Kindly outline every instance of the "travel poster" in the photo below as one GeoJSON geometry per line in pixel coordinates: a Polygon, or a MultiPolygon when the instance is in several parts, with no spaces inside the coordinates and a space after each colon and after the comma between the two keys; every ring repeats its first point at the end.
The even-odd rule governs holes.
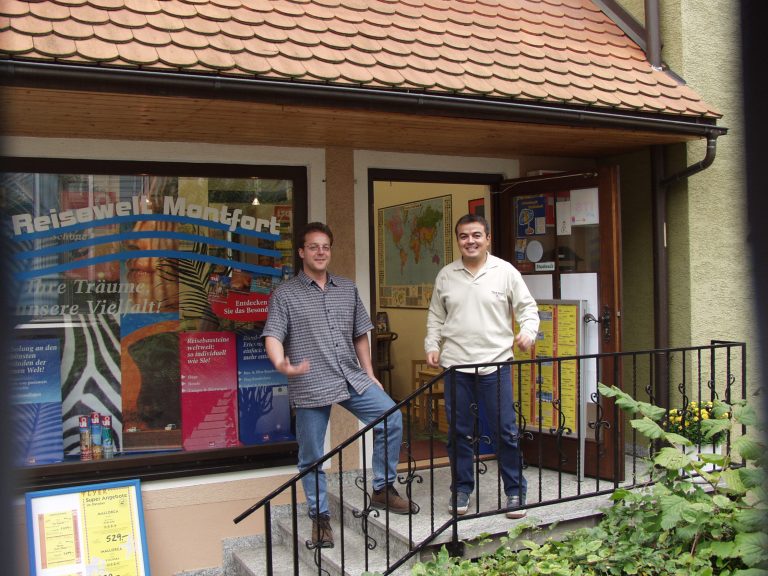
{"type": "Polygon", "coordinates": [[[184,450],[198,450],[238,446],[236,341],[233,332],[183,332],[179,334],[181,386],[182,443],[184,450]]]}
{"type": "Polygon", "coordinates": [[[296,440],[291,428],[291,417],[288,396],[287,378],[276,370],[268,358],[261,338],[258,332],[237,335],[237,359],[239,434],[241,443],[248,445],[296,440]]]}
{"type": "Polygon", "coordinates": [[[60,343],[58,339],[30,339],[15,341],[11,347],[10,360],[10,383],[12,407],[14,462],[18,466],[53,463],[62,461],[64,457],[62,412],[60,343]]]}

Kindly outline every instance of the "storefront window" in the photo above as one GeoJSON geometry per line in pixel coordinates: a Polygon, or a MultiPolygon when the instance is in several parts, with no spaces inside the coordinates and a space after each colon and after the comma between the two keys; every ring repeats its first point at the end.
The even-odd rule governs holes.
{"type": "MultiPolygon", "coordinates": [[[[290,169],[265,176],[252,167],[248,176],[159,175],[149,165],[145,174],[131,175],[7,172],[0,175],[5,232],[12,250],[14,339],[11,355],[11,386],[17,466],[25,469],[60,464],[84,465],[88,462],[132,457],[140,473],[143,456],[255,447],[294,440],[285,379],[269,363],[259,337],[266,317],[268,296],[281,281],[293,275],[295,264],[293,230],[297,220],[297,204],[306,204],[306,181],[290,169]]],[[[206,172],[198,166],[190,172],[206,172]]]]}

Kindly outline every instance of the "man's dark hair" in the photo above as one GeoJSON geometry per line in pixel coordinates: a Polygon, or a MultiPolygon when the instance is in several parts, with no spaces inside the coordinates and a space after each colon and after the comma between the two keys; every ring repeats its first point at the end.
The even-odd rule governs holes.
{"type": "Polygon", "coordinates": [[[467,214],[458,219],[454,231],[457,238],[458,238],[458,230],[459,226],[472,223],[479,223],[483,225],[485,232],[486,236],[490,234],[490,227],[487,221],[483,216],[472,214],[467,214]]]}
{"type": "Polygon", "coordinates": [[[305,244],[307,235],[313,232],[320,232],[326,234],[329,238],[331,246],[333,243],[333,234],[330,228],[327,224],[320,222],[310,222],[304,227],[301,238],[301,247],[305,244]]]}

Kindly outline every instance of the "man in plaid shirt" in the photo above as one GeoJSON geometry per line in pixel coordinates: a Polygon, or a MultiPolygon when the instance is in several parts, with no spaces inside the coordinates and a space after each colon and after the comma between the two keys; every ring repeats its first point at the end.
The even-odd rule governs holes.
{"type": "MultiPolygon", "coordinates": [[[[296,413],[296,433],[299,446],[299,470],[303,471],[323,456],[326,431],[332,405],[339,404],[367,424],[395,405],[374,376],[368,334],[374,327],[352,280],[328,273],[334,235],[326,224],[312,221],[303,232],[299,252],[303,268],[297,276],[279,285],[270,299],[268,317],[263,333],[267,354],[277,370],[288,377],[290,402],[296,413]]],[[[419,507],[400,496],[394,487],[402,434],[402,415],[397,410],[387,418],[385,438],[383,422],[376,426],[374,437],[372,506],[398,514],[416,513],[419,507]]],[[[320,467],[315,474],[308,474],[302,478],[309,514],[313,521],[312,544],[317,547],[333,547],[333,536],[327,502],[325,473],[320,467]]]]}

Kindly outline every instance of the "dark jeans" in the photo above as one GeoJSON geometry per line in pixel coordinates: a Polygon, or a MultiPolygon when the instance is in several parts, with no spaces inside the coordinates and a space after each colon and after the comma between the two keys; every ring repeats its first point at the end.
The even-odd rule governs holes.
{"type": "MultiPolygon", "coordinates": [[[[492,444],[495,450],[506,496],[519,495],[524,499],[527,491],[527,484],[522,472],[522,456],[519,445],[510,374],[510,368],[507,364],[491,374],[481,375],[472,373],[454,372],[446,375],[445,390],[445,405],[449,426],[452,414],[452,399],[451,388],[456,385],[456,477],[451,488],[471,495],[474,489],[474,473],[473,464],[474,448],[470,440],[473,434],[475,418],[475,412],[469,407],[473,404],[479,405],[481,414],[486,418],[486,426],[479,426],[480,431],[484,428],[490,431],[492,444]]],[[[448,449],[449,458],[454,459],[454,439],[449,432],[448,449]]]]}

